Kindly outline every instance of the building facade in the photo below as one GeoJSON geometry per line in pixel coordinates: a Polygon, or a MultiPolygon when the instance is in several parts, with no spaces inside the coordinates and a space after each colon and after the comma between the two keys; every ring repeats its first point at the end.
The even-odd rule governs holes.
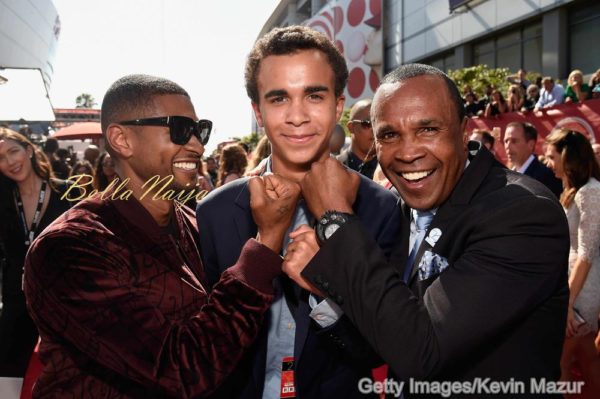
{"type": "MultiPolygon", "coordinates": [[[[445,70],[485,64],[491,67],[505,67],[515,72],[520,68],[565,80],[571,70],[580,69],[585,74],[591,74],[600,68],[600,47],[597,43],[600,36],[600,1],[596,0],[350,0],[349,7],[368,10],[377,1],[381,7],[383,39],[383,74],[402,64],[417,62],[430,64],[445,70]]],[[[274,27],[303,24],[321,14],[325,9],[334,7],[345,0],[282,0],[261,31],[261,35],[274,27]]]]}
{"type": "Polygon", "coordinates": [[[53,74],[53,65],[57,43],[60,32],[60,19],[52,0],[0,0],[0,68],[23,68],[40,70],[47,89],[50,87],[53,74]]]}
{"type": "Polygon", "coordinates": [[[483,64],[493,67],[505,67],[515,72],[520,68],[565,80],[571,70],[578,69],[589,75],[600,68],[600,48],[597,44],[600,36],[600,2],[591,0],[476,0],[470,1],[426,0],[422,1],[408,0],[384,0],[385,70],[389,71],[404,63],[419,62],[430,64],[445,70],[483,64]],[[460,3],[459,7],[450,12],[452,3],[460,3]]]}

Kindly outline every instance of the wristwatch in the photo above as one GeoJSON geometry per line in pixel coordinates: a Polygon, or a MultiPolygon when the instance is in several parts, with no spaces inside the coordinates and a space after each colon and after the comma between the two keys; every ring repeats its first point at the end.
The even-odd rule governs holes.
{"type": "Polygon", "coordinates": [[[357,216],[349,213],[345,213],[333,210],[328,210],[320,217],[315,226],[315,230],[318,241],[322,245],[344,224],[357,216]]]}

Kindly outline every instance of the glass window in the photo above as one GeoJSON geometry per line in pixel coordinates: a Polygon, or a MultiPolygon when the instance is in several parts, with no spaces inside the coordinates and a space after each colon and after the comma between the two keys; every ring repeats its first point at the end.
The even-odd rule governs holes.
{"type": "Polygon", "coordinates": [[[474,45],[473,48],[474,56],[477,56],[485,54],[494,51],[494,41],[492,40],[487,40],[489,41],[482,42],[474,45]]]}
{"type": "Polygon", "coordinates": [[[444,64],[443,59],[437,59],[430,61],[428,64],[442,70],[444,69],[444,64]]]}
{"type": "Polygon", "coordinates": [[[520,31],[514,31],[516,32],[511,32],[498,37],[497,39],[496,46],[498,48],[502,48],[507,47],[520,42],[521,38],[520,31]]]}
{"type": "Polygon", "coordinates": [[[542,50],[541,46],[542,34],[542,25],[541,21],[537,20],[533,22],[529,22],[523,27],[473,45],[473,65],[484,64],[491,68],[509,68],[513,73],[522,67],[528,70],[541,71],[542,50]]]}
{"type": "Polygon", "coordinates": [[[569,31],[570,35],[569,39],[570,45],[570,69],[581,69],[585,74],[594,72],[600,64],[600,46],[598,46],[598,37],[600,37],[600,3],[589,3],[583,7],[571,10],[569,14],[569,31]]]}
{"type": "Polygon", "coordinates": [[[484,64],[491,68],[495,68],[495,64],[494,53],[492,52],[484,54],[474,56],[474,65],[484,64]]]}
{"type": "Polygon", "coordinates": [[[527,71],[532,72],[537,72],[541,74],[542,70],[542,66],[541,62],[542,58],[542,39],[543,38],[539,37],[535,39],[529,40],[523,43],[523,66],[527,71]]]}
{"type": "Polygon", "coordinates": [[[579,69],[586,73],[593,73],[600,65],[600,47],[598,44],[598,39],[600,36],[600,18],[595,18],[584,23],[580,23],[575,25],[570,28],[570,58],[571,64],[570,69],[579,69]]]}
{"type": "Polygon", "coordinates": [[[520,43],[518,43],[509,47],[499,48],[496,54],[496,67],[501,68],[508,68],[512,71],[517,71],[521,66],[521,55],[520,53],[521,47],[520,43]]]}
{"type": "Polygon", "coordinates": [[[590,19],[596,18],[600,16],[600,3],[596,2],[595,4],[588,3],[588,5],[582,8],[574,9],[569,12],[569,24],[573,25],[577,23],[584,22],[590,19]]]}
{"type": "Polygon", "coordinates": [[[542,36],[542,25],[540,21],[539,23],[531,24],[523,28],[523,40],[540,37],[542,36]]]}
{"type": "Polygon", "coordinates": [[[455,69],[455,64],[454,62],[455,58],[453,53],[451,53],[444,57],[444,68],[443,70],[447,72],[450,69],[455,69]]]}

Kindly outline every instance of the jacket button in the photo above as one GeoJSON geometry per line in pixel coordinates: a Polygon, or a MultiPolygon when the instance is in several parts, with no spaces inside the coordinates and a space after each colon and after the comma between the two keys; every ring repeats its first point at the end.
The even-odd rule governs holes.
{"type": "Polygon", "coordinates": [[[341,295],[338,295],[335,297],[335,301],[340,305],[342,305],[344,301],[341,295]]]}

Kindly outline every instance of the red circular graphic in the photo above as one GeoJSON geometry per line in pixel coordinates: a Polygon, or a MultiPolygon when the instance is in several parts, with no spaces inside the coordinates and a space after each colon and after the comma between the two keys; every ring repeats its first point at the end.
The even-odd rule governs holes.
{"type": "Polygon", "coordinates": [[[365,88],[366,79],[364,71],[360,68],[356,67],[349,73],[348,84],[348,91],[349,95],[353,98],[359,98],[362,94],[365,88]]]}
{"type": "Polygon", "coordinates": [[[370,0],[369,7],[370,11],[373,16],[377,15],[381,13],[381,10],[382,0],[370,0]]]}
{"type": "Polygon", "coordinates": [[[331,16],[329,12],[323,12],[319,15],[327,19],[332,26],[334,25],[334,21],[332,15],[331,16]]]}
{"type": "Polygon", "coordinates": [[[340,6],[336,6],[333,10],[334,18],[334,24],[333,22],[335,33],[337,34],[341,31],[344,21],[344,16],[342,8],[340,6]]]}
{"type": "Polygon", "coordinates": [[[370,87],[373,92],[375,92],[379,84],[379,78],[377,74],[374,69],[371,68],[369,76],[369,81],[370,87]]]}
{"type": "Polygon", "coordinates": [[[344,54],[344,46],[342,41],[338,40],[336,40],[335,43],[336,46],[342,55],[344,54]]]}
{"type": "Polygon", "coordinates": [[[362,21],[365,15],[366,7],[365,0],[352,0],[348,8],[347,14],[348,22],[351,26],[355,26],[359,25],[362,21]]]}
{"type": "Polygon", "coordinates": [[[329,28],[323,21],[318,20],[310,23],[309,27],[310,27],[324,34],[331,40],[333,40],[333,37],[331,32],[329,28]]]}

